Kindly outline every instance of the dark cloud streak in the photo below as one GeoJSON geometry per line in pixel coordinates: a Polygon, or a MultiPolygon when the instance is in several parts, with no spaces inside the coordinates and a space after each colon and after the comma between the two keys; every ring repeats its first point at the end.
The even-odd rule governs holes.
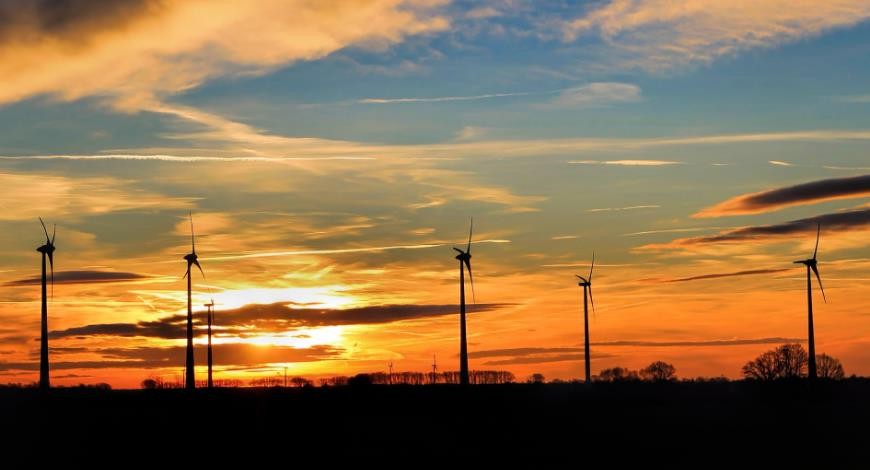
{"type": "MultiPolygon", "coordinates": [[[[185,353],[185,346],[167,347],[100,348],[88,352],[100,355],[104,360],[66,361],[53,361],[51,365],[53,370],[131,368],[142,369],[165,368],[176,368],[183,364],[185,353]]],[[[214,344],[214,356],[216,365],[253,366],[271,363],[286,363],[309,362],[339,358],[343,349],[326,346],[316,346],[305,349],[282,346],[261,347],[257,345],[238,343],[214,344]]],[[[25,370],[38,370],[39,364],[37,360],[30,362],[0,362],[0,371],[25,370]]],[[[206,354],[205,346],[198,345],[195,349],[196,357],[203,358],[206,354]]]]}
{"type": "Polygon", "coordinates": [[[669,283],[684,282],[699,280],[716,279],[721,278],[745,276],[751,275],[770,274],[783,272],[791,270],[795,268],[777,268],[773,269],[765,269],[747,270],[728,273],[716,273],[699,275],[687,277],[661,280],[659,282],[669,283]]]}
{"type": "MultiPolygon", "coordinates": [[[[76,270],[72,271],[59,271],[54,273],[54,284],[76,284],[105,283],[122,282],[139,280],[148,278],[148,276],[129,272],[97,271],[85,270],[76,270]]],[[[41,282],[41,276],[26,278],[11,281],[6,283],[5,286],[22,286],[39,285],[41,282]]]]}
{"type": "MultiPolygon", "coordinates": [[[[265,332],[287,331],[299,328],[344,325],[361,325],[380,324],[458,314],[458,307],[453,305],[383,305],[341,309],[290,308],[294,305],[283,302],[270,304],[253,304],[230,310],[216,312],[218,324],[217,336],[249,336],[265,332]]],[[[186,315],[171,315],[154,321],[130,323],[93,324],[51,332],[51,338],[100,336],[147,337],[166,339],[181,339],[186,337],[186,315]]],[[[479,313],[499,309],[510,304],[476,304],[468,307],[469,313],[479,313]]],[[[197,336],[204,334],[205,316],[204,312],[196,312],[194,316],[197,336]]]]}
{"type": "Polygon", "coordinates": [[[693,217],[716,217],[767,212],[778,210],[789,206],[811,204],[838,199],[856,198],[870,196],[870,174],[852,177],[836,178],[821,180],[754,193],[741,195],[730,199],[696,213],[693,217]]]}
{"type": "Polygon", "coordinates": [[[677,239],[665,244],[653,244],[640,247],[641,250],[650,250],[676,248],[709,244],[724,243],[735,243],[749,241],[761,241],[773,238],[778,238],[804,234],[815,235],[816,228],[820,224],[823,232],[843,232],[870,228],[870,208],[832,213],[770,225],[752,226],[720,232],[714,235],[677,239]]]}

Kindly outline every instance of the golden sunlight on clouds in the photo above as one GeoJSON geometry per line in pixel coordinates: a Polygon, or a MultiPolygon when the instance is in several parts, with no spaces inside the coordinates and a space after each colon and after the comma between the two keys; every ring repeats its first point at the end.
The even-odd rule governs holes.
{"type": "Polygon", "coordinates": [[[222,75],[257,74],[300,60],[312,60],[349,46],[381,48],[407,36],[441,30],[447,26],[447,21],[432,11],[442,2],[427,0],[343,0],[327,2],[272,0],[252,0],[241,2],[233,0],[123,0],[106,9],[104,3],[76,2],[73,7],[50,11],[40,3],[2,7],[9,29],[0,38],[0,102],[10,102],[42,94],[52,95],[67,100],[90,96],[109,97],[115,106],[135,112],[167,95],[189,89],[211,78],[222,75]],[[47,15],[53,15],[52,21],[44,21],[47,15]]]}
{"type": "Polygon", "coordinates": [[[48,217],[95,215],[134,209],[183,209],[192,207],[196,199],[188,197],[169,197],[142,190],[135,189],[135,181],[117,179],[110,177],[79,177],[75,178],[48,174],[1,172],[0,180],[0,220],[35,220],[36,214],[48,217]]]}
{"type": "Polygon", "coordinates": [[[627,64],[655,70],[693,62],[709,62],[719,57],[732,55],[745,49],[773,46],[820,34],[832,29],[852,26],[870,17],[870,4],[863,0],[730,0],[612,0],[576,19],[563,23],[562,30],[565,40],[573,41],[586,34],[597,34],[623,54],[627,64]]]}

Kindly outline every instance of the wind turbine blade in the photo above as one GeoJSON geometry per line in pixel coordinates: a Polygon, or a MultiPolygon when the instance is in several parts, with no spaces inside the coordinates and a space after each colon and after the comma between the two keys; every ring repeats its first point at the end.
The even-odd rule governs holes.
{"type": "Polygon", "coordinates": [[[588,278],[588,282],[591,283],[594,266],[595,259],[595,255],[593,251],[591,264],[588,278]]]}
{"type": "Polygon", "coordinates": [[[455,247],[453,247],[454,250],[461,254],[465,253],[462,250],[455,247]]]}
{"type": "Polygon", "coordinates": [[[189,212],[189,218],[191,231],[191,235],[192,253],[196,254],[195,250],[194,229],[192,219],[192,213],[189,212]]]}
{"type": "Polygon", "coordinates": [[[593,313],[593,315],[595,315],[595,311],[594,302],[592,294],[592,289],[591,282],[588,287],[589,291],[589,297],[590,303],[592,307],[593,313]]]}
{"type": "Polygon", "coordinates": [[[199,269],[204,280],[207,280],[203,270],[198,260],[194,260],[193,263],[193,264],[197,266],[198,270],[199,269]]]}
{"type": "Polygon", "coordinates": [[[39,221],[44,231],[46,237],[46,241],[48,242],[50,241],[45,224],[44,223],[43,219],[40,218],[42,217],[38,217],[39,221]]]}
{"type": "Polygon", "coordinates": [[[813,255],[812,259],[816,259],[817,252],[818,250],[820,235],[820,223],[818,224],[817,233],[817,238],[813,255]]]}
{"type": "Polygon", "coordinates": [[[55,242],[56,234],[56,224],[54,224],[53,229],[53,233],[50,242],[51,245],[53,246],[55,242]]]}
{"type": "Polygon", "coordinates": [[[471,219],[468,242],[466,252],[470,254],[471,242],[472,238],[473,226],[473,216],[471,219]]]}
{"type": "Polygon", "coordinates": [[[820,277],[819,271],[816,265],[812,265],[811,268],[817,278],[817,280],[825,302],[826,304],[826,298],[825,293],[823,287],[822,281],[820,277]]]}
{"type": "Polygon", "coordinates": [[[466,261],[465,263],[467,267],[469,275],[470,282],[472,290],[472,295],[473,303],[476,303],[476,299],[474,286],[472,270],[471,266],[469,261],[466,261]]]}
{"type": "Polygon", "coordinates": [[[182,278],[183,281],[190,273],[190,265],[188,265],[188,267],[185,273],[182,278]]]}

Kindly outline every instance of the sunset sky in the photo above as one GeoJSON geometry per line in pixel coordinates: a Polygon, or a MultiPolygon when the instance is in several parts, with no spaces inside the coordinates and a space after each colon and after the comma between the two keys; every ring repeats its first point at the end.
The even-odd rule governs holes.
{"type": "Polygon", "coordinates": [[[458,265],[451,246],[463,244],[474,216],[473,261],[476,301],[468,320],[470,367],[573,380],[583,376],[582,294],[574,274],[586,274],[595,251],[594,316],[590,318],[593,375],[606,366],[640,368],[657,359],[672,362],[680,377],[739,376],[743,363],[785,341],[807,342],[805,270],[791,261],[811,257],[817,221],[822,224],[819,262],[828,303],[815,291],[816,349],[841,359],[847,374],[870,375],[870,3],[865,0],[607,0],[584,2],[501,0],[343,0],[324,2],[284,0],[69,0],[48,2],[0,0],[0,382],[33,383],[39,372],[39,245],[45,241],[37,217],[57,226],[54,296],[49,308],[52,385],[107,382],[116,387],[135,387],[146,377],[179,378],[184,364],[185,260],[190,245],[187,213],[193,212],[198,252],[207,279],[194,275],[198,379],[206,378],[202,304],[216,300],[216,377],[249,379],[284,373],[315,378],[394,369],[428,371],[435,355],[440,370],[458,370],[458,265]]]}

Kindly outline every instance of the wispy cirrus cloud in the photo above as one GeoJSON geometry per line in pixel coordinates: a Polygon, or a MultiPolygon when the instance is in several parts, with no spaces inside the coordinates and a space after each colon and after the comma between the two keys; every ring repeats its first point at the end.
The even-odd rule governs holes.
{"type": "Polygon", "coordinates": [[[620,346],[643,347],[710,347],[733,346],[756,345],[793,343],[804,340],[800,338],[776,337],[768,337],[766,338],[730,339],[722,340],[684,341],[645,341],[627,340],[591,343],[597,346],[620,346]]]}
{"type": "MultiPolygon", "coordinates": [[[[200,257],[201,260],[214,261],[222,261],[246,259],[308,255],[341,254],[346,254],[376,252],[399,250],[416,250],[452,246],[452,243],[442,242],[436,243],[408,245],[376,246],[353,248],[320,249],[264,251],[224,255],[218,255],[210,257],[200,257]]],[[[510,243],[510,240],[500,239],[485,239],[483,240],[475,240],[473,244],[500,243],[510,243]]]]}
{"type": "Polygon", "coordinates": [[[637,205],[635,206],[617,207],[599,208],[587,209],[586,212],[593,212],[591,213],[600,212],[610,212],[629,211],[647,209],[656,209],[662,207],[659,205],[637,205]]]}
{"type": "Polygon", "coordinates": [[[546,105],[547,107],[570,108],[597,107],[620,103],[629,103],[642,101],[642,95],[640,87],[632,84],[616,82],[597,82],[561,91],[558,96],[549,101],[546,105]]]}
{"type": "Polygon", "coordinates": [[[788,162],[776,160],[771,160],[768,162],[772,165],[776,166],[791,167],[795,165],[793,164],[788,162]]]}
{"type": "MultiPolygon", "coordinates": [[[[487,361],[483,364],[500,366],[509,365],[536,364],[558,362],[577,361],[585,359],[584,348],[568,347],[556,347],[552,348],[532,347],[526,347],[524,348],[513,348],[477,351],[469,353],[469,358],[476,359],[483,359],[506,358],[487,361]]],[[[609,354],[596,353],[592,355],[592,359],[597,359],[613,356],[609,354]]]]}
{"type": "Polygon", "coordinates": [[[545,93],[553,93],[551,92],[514,92],[512,93],[496,93],[460,96],[420,97],[388,98],[365,98],[354,101],[354,103],[361,104],[395,104],[418,103],[433,103],[463,101],[470,101],[485,100],[497,98],[514,97],[526,96],[545,93]]]}
{"type": "Polygon", "coordinates": [[[128,210],[152,208],[171,209],[188,209],[194,206],[195,198],[167,196],[137,188],[137,182],[113,177],[71,177],[53,174],[0,172],[0,220],[20,220],[35,219],[35,214],[53,216],[66,215],[95,215],[128,210]]]}
{"type": "Polygon", "coordinates": [[[790,206],[813,204],[832,200],[858,198],[870,196],[870,174],[861,176],[825,179],[753,193],[741,195],[704,209],[692,216],[701,218],[761,213],[776,211],[790,206]]]}
{"type": "Polygon", "coordinates": [[[373,104],[386,105],[393,104],[438,103],[489,100],[501,98],[523,97],[549,95],[557,95],[546,103],[544,107],[595,107],[618,103],[626,103],[642,101],[642,90],[636,85],[618,82],[594,82],[579,86],[552,90],[508,92],[499,92],[468,95],[418,97],[389,97],[365,98],[351,101],[355,104],[373,104]]]}
{"type": "MultiPolygon", "coordinates": [[[[118,149],[92,158],[125,160],[144,159],[181,162],[240,161],[235,159],[251,157],[256,161],[269,161],[281,163],[303,162],[307,160],[370,160],[399,162],[432,160],[438,161],[468,158],[538,157],[542,155],[557,155],[574,154],[579,151],[636,151],[665,147],[733,145],[772,142],[828,142],[835,143],[870,140],[870,130],[827,130],[742,134],[731,134],[649,138],[610,138],[518,139],[469,139],[432,144],[394,145],[315,138],[292,137],[270,134],[243,123],[187,107],[175,105],[160,105],[148,109],[206,127],[202,132],[180,132],[166,137],[192,141],[211,146],[202,148],[174,147],[135,149],[118,149]]],[[[570,164],[629,166],[659,166],[684,164],[680,161],[646,159],[620,159],[616,160],[568,160],[570,164]]],[[[61,159],[86,160],[90,156],[60,156],[61,159]]],[[[39,158],[55,158],[49,154],[39,158]]],[[[23,160],[27,156],[15,156],[23,160]]]]}
{"type": "Polygon", "coordinates": [[[707,63],[724,56],[731,56],[750,49],[771,47],[819,35],[833,29],[851,27],[870,18],[870,6],[862,0],[833,0],[821,3],[810,0],[738,0],[731,2],[711,0],[611,0],[591,7],[583,16],[562,23],[562,33],[566,41],[574,41],[584,36],[594,35],[601,37],[612,55],[617,55],[621,66],[638,67],[650,70],[660,70],[696,63],[707,63]]]}
{"type": "Polygon", "coordinates": [[[682,162],[675,161],[655,160],[607,160],[603,161],[595,160],[573,160],[567,162],[570,164],[601,165],[628,166],[664,166],[682,164],[682,162]]]}
{"type": "Polygon", "coordinates": [[[679,228],[667,229],[653,230],[634,232],[622,234],[622,236],[638,236],[659,234],[674,233],[686,233],[703,231],[716,230],[720,230],[724,227],[697,227],[695,228],[679,228]]]}

